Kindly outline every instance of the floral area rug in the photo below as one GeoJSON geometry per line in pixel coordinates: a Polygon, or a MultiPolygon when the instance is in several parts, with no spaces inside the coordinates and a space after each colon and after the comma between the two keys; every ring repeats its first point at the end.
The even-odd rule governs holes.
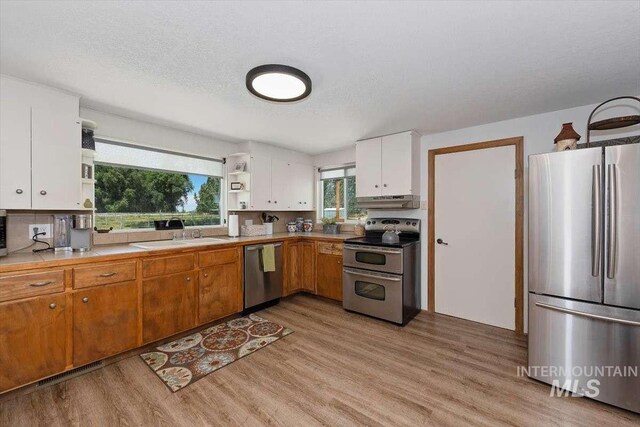
{"type": "Polygon", "coordinates": [[[292,333],[293,331],[280,325],[261,318],[253,313],[248,316],[239,318],[213,326],[196,333],[158,347],[154,351],[139,355],[145,362],[169,388],[173,393],[215,371],[274,342],[283,337],[292,333]]]}

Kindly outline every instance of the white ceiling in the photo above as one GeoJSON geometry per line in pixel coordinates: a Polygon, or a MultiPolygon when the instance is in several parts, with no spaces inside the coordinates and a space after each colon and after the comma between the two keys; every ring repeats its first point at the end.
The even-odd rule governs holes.
{"type": "Polygon", "coordinates": [[[0,72],[72,91],[82,96],[84,106],[225,139],[263,141],[313,154],[344,147],[361,138],[411,129],[431,133],[588,104],[619,95],[640,93],[640,2],[306,2],[138,2],[64,1],[32,2],[4,1],[0,2],[0,72]],[[309,99],[290,105],[276,105],[256,99],[244,88],[246,71],[264,63],[282,63],[303,69],[313,80],[313,92],[309,99]]]}

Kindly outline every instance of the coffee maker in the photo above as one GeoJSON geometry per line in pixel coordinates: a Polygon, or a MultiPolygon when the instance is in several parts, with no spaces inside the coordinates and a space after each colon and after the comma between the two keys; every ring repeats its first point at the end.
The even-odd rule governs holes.
{"type": "Polygon", "coordinates": [[[74,251],[83,252],[91,250],[92,228],[92,215],[79,214],[77,215],[54,215],[54,219],[53,246],[55,251],[74,251]]]}
{"type": "Polygon", "coordinates": [[[71,219],[70,236],[70,243],[72,251],[76,251],[83,252],[91,250],[92,230],[93,226],[92,215],[81,214],[79,215],[72,215],[71,219]]]}

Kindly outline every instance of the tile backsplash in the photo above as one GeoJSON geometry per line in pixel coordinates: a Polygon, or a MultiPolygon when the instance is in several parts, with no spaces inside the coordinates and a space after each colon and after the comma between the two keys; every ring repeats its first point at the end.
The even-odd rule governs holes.
{"type": "MultiPolygon", "coordinates": [[[[301,217],[305,219],[310,219],[315,222],[317,213],[308,211],[268,211],[267,214],[276,216],[280,219],[274,223],[273,232],[278,233],[287,232],[287,223],[296,220],[296,218],[301,217]]],[[[244,225],[246,220],[252,220],[254,225],[259,225],[263,223],[261,217],[262,212],[256,211],[247,211],[239,210],[232,213],[239,215],[239,222],[240,226],[244,225]]]]}

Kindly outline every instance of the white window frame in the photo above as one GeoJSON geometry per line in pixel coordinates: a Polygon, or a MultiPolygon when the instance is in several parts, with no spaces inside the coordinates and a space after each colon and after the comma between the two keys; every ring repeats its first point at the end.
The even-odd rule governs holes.
{"type": "MultiPolygon", "coordinates": [[[[227,227],[227,194],[226,190],[227,168],[225,159],[221,159],[196,155],[188,153],[157,148],[145,145],[141,145],[102,137],[96,137],[96,142],[104,144],[108,144],[117,146],[149,151],[158,153],[167,154],[188,158],[217,162],[222,163],[221,181],[220,208],[220,219],[221,223],[217,225],[207,225],[191,226],[185,225],[185,229],[198,229],[221,228],[227,227]]],[[[148,170],[153,170],[163,172],[188,174],[188,172],[155,168],[142,167],[121,162],[113,163],[96,160],[94,165],[100,165],[148,170]]],[[[111,233],[146,232],[152,232],[157,231],[153,228],[122,228],[120,229],[114,229],[111,233]]],[[[195,175],[216,177],[218,175],[206,175],[199,173],[195,175]]],[[[96,213],[94,209],[94,223],[96,213]]]]}
{"type": "MultiPolygon", "coordinates": [[[[346,179],[351,176],[355,176],[356,172],[356,167],[355,163],[349,163],[343,165],[318,168],[317,173],[318,178],[317,179],[317,212],[316,212],[318,220],[317,222],[321,222],[322,218],[324,218],[324,197],[322,173],[326,172],[343,170],[344,194],[343,206],[345,211],[345,217],[338,223],[347,224],[354,224],[358,223],[358,220],[348,219],[346,217],[348,215],[347,208],[348,204],[346,186],[346,179]],[[354,169],[354,173],[350,175],[347,170],[354,169]]],[[[336,179],[334,178],[326,178],[329,179],[336,179]]]]}

